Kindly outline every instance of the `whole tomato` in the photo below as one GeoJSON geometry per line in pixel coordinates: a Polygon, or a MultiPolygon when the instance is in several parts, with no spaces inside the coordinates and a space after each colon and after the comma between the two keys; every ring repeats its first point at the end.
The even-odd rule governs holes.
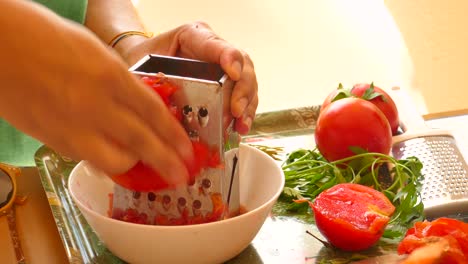
{"type": "Polygon", "coordinates": [[[385,154],[389,154],[392,142],[392,136],[389,123],[384,115],[375,105],[368,101],[357,98],[344,98],[330,104],[322,110],[317,121],[315,133],[315,139],[317,147],[321,154],[329,161],[333,161],[345,158],[357,154],[352,151],[353,146],[369,152],[376,152],[385,154]]]}
{"type": "Polygon", "coordinates": [[[329,243],[338,248],[347,251],[356,251],[368,249],[376,243],[383,234],[385,228],[395,210],[393,205],[384,194],[374,189],[363,185],[350,183],[342,183],[334,186],[318,195],[310,207],[313,209],[316,226],[329,243]]]}
{"type": "Polygon", "coordinates": [[[392,131],[392,135],[397,135],[399,126],[399,121],[398,110],[395,103],[391,97],[382,89],[376,86],[372,82],[371,84],[365,83],[355,84],[351,89],[346,89],[340,84],[338,88],[332,91],[325,99],[322,105],[322,109],[326,108],[331,103],[344,98],[355,97],[363,99],[368,101],[372,103],[380,109],[386,117],[390,125],[392,131]]]}
{"type": "Polygon", "coordinates": [[[351,93],[355,96],[365,99],[371,102],[379,108],[383,112],[390,124],[393,136],[397,134],[399,126],[399,120],[398,111],[395,103],[389,95],[382,89],[372,84],[363,83],[361,84],[357,84],[351,89],[351,93]]]}

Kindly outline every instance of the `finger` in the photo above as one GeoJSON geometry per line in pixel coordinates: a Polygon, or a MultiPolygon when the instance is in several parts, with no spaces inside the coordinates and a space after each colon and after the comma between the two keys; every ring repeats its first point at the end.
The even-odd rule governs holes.
{"type": "Polygon", "coordinates": [[[235,130],[241,134],[242,135],[244,135],[248,133],[251,128],[255,115],[258,104],[258,96],[256,95],[248,106],[242,117],[236,118],[236,125],[235,130]]]}
{"type": "Polygon", "coordinates": [[[108,175],[113,175],[125,172],[135,165],[137,161],[137,158],[115,144],[113,144],[106,138],[100,134],[86,131],[81,131],[73,140],[68,151],[64,152],[72,157],[79,160],[87,160],[96,167],[100,169],[108,175]]]}
{"type": "Polygon", "coordinates": [[[180,52],[183,56],[214,63],[220,64],[224,71],[228,74],[230,78],[236,81],[240,79],[244,63],[244,59],[241,51],[215,34],[208,25],[202,22],[197,22],[185,26],[180,32],[177,38],[179,39],[180,52]]]}
{"type": "Polygon", "coordinates": [[[250,59],[246,55],[246,61],[242,75],[241,79],[236,82],[231,98],[231,111],[233,116],[237,118],[242,116],[253,99],[257,95],[258,91],[258,86],[256,76],[254,71],[253,64],[250,59]]]}
{"type": "Polygon", "coordinates": [[[127,108],[130,112],[134,112],[140,118],[142,123],[148,124],[153,134],[157,135],[163,141],[171,148],[175,150],[182,160],[189,162],[194,160],[192,145],[186,132],[182,126],[172,115],[167,108],[167,107],[158,95],[134,76],[131,76],[127,82],[129,88],[123,87],[116,96],[117,104],[127,108]]]}
{"type": "MultiPolygon", "coordinates": [[[[149,125],[145,123],[135,114],[124,109],[116,108],[110,110],[103,113],[107,116],[106,124],[102,128],[103,134],[108,138],[115,142],[124,149],[137,156],[142,162],[158,172],[170,183],[175,184],[188,181],[188,173],[186,168],[184,162],[171,144],[167,144],[174,141],[166,140],[153,133],[153,131],[149,125]]],[[[167,124],[161,123],[160,127],[167,127],[167,124]]]]}
{"type": "Polygon", "coordinates": [[[65,135],[65,133],[60,133],[61,131],[51,131],[47,134],[51,137],[43,137],[40,141],[44,143],[46,145],[52,148],[56,153],[60,154],[60,156],[69,158],[77,162],[83,160],[83,156],[78,154],[74,152],[70,146],[69,141],[70,143],[70,138],[63,138],[59,137],[65,135]],[[54,134],[54,132],[60,132],[58,133],[60,134],[54,134]]]}

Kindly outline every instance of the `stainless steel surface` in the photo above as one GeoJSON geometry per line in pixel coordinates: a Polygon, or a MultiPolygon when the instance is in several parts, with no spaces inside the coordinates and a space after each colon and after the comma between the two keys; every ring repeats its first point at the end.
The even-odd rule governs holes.
{"type": "MultiPolygon", "coordinates": [[[[229,205],[229,212],[237,213],[240,209],[239,200],[239,178],[236,170],[232,168],[232,164],[238,164],[233,160],[238,157],[237,149],[233,149],[230,156],[225,156],[224,153],[238,146],[239,137],[234,136],[234,122],[230,110],[230,99],[233,87],[233,83],[218,65],[198,61],[169,57],[148,55],[132,67],[129,71],[139,76],[156,76],[166,79],[179,89],[171,97],[171,104],[183,113],[181,122],[192,141],[200,141],[208,145],[210,150],[214,149],[219,157],[221,166],[203,168],[197,177],[194,184],[152,192],[133,192],[120,186],[116,185],[113,198],[113,212],[130,209],[134,209],[148,217],[148,223],[157,224],[156,217],[167,217],[171,219],[180,219],[188,217],[212,215],[218,209],[216,199],[220,194],[225,205],[229,205]]],[[[215,219],[220,220],[225,216],[221,215],[215,219]]]]}
{"type": "MultiPolygon", "coordinates": [[[[42,146],[35,155],[40,177],[32,177],[31,171],[26,171],[27,177],[21,177],[24,185],[33,184],[35,180],[41,179],[43,185],[37,184],[40,189],[44,188],[45,193],[39,192],[43,197],[33,197],[23,208],[35,209],[27,215],[23,214],[28,220],[23,226],[23,230],[27,231],[24,241],[32,244],[24,247],[26,256],[34,256],[34,260],[39,263],[89,263],[122,264],[123,262],[113,255],[97,237],[71,200],[67,198],[69,194],[66,184],[71,170],[75,167],[76,163],[63,157],[46,146],[42,146]],[[89,245],[92,251],[84,251],[80,245],[89,245]],[[58,225],[52,226],[54,230],[47,229],[51,220],[58,225]],[[62,240],[56,238],[54,231],[59,235],[62,240]],[[51,216],[43,214],[52,212],[51,216]],[[45,206],[40,207],[43,201],[45,206]]],[[[286,204],[278,202],[262,228],[249,247],[227,263],[232,264],[240,264],[287,263],[296,264],[331,263],[341,263],[357,259],[355,253],[329,250],[305,232],[309,231],[320,237],[320,234],[309,215],[291,214],[284,210],[286,204]]],[[[281,147],[283,150],[278,157],[283,160],[285,154],[300,148],[313,149],[315,145],[313,135],[320,108],[316,105],[311,107],[290,109],[275,112],[259,114],[255,120],[251,136],[243,138],[245,143],[273,147],[281,147]]],[[[368,251],[357,253],[357,257],[363,258],[396,253],[396,244],[381,243],[368,251]]],[[[461,214],[448,215],[463,221],[468,221],[468,214],[461,214]]],[[[465,121],[456,119],[455,124],[465,121]]],[[[468,129],[460,131],[464,134],[468,129]]],[[[29,188],[25,193],[30,193],[29,188]]]]}
{"type": "Polygon", "coordinates": [[[399,263],[406,258],[403,256],[399,255],[395,253],[393,254],[388,254],[380,256],[368,258],[359,261],[351,262],[353,264],[395,264],[399,263]]]}
{"type": "Polygon", "coordinates": [[[409,98],[403,91],[395,87],[392,91],[392,95],[398,107],[400,119],[404,132],[402,135],[394,137],[394,143],[392,149],[392,155],[399,159],[411,156],[415,156],[419,158],[423,164],[422,172],[424,175],[422,195],[426,216],[431,217],[460,213],[466,213],[468,210],[468,167],[457,145],[456,140],[450,131],[430,129],[426,126],[423,118],[417,111],[409,98]]]}

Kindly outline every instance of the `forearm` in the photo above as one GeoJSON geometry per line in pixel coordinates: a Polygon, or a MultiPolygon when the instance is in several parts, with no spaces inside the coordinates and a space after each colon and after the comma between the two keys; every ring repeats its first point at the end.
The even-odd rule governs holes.
{"type": "MultiPolygon", "coordinates": [[[[141,21],[137,12],[130,0],[88,0],[88,10],[85,25],[95,33],[103,42],[108,43],[117,35],[126,31],[145,31],[144,25],[141,21]]],[[[145,39],[144,36],[133,35],[123,39],[114,47],[117,52],[121,53],[145,39]]]]}
{"type": "Polygon", "coordinates": [[[81,26],[60,17],[41,5],[28,1],[0,0],[0,9],[3,13],[0,17],[0,25],[2,29],[2,44],[0,50],[0,95],[0,115],[22,130],[29,123],[18,124],[13,121],[18,120],[25,120],[20,116],[26,113],[19,111],[14,111],[18,100],[22,100],[28,105],[27,114],[33,114],[38,100],[34,101],[35,98],[45,98],[45,100],[52,100],[66,96],[61,91],[61,87],[67,86],[81,78],[91,78],[83,76],[94,74],[99,76],[107,73],[102,68],[111,58],[117,64],[122,63],[117,56],[111,54],[95,35],[81,26]]]}

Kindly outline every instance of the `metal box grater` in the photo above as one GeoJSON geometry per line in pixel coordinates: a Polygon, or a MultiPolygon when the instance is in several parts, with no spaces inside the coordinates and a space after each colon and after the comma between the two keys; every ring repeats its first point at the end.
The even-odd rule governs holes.
{"type": "Polygon", "coordinates": [[[216,221],[238,213],[240,200],[239,193],[239,179],[237,169],[239,137],[233,130],[234,120],[230,113],[230,99],[233,83],[222,70],[219,65],[194,60],[152,55],[148,55],[129,69],[132,73],[141,77],[150,77],[163,78],[179,88],[171,98],[171,104],[182,112],[182,118],[181,122],[192,140],[205,142],[210,148],[218,149],[221,166],[203,168],[193,184],[180,187],[149,192],[136,192],[125,188],[116,184],[114,190],[112,216],[121,220],[130,219],[121,215],[130,212],[145,224],[162,225],[182,225],[216,221]],[[217,214],[220,201],[224,207],[221,215],[217,214]]]}
{"type": "Polygon", "coordinates": [[[430,218],[449,215],[464,214],[468,214],[468,169],[466,161],[457,146],[456,140],[451,132],[442,130],[430,129],[425,125],[425,121],[417,111],[407,95],[397,87],[394,87],[391,94],[398,108],[400,119],[404,133],[393,138],[392,155],[398,159],[414,156],[418,157],[423,164],[422,172],[424,176],[422,193],[422,197],[426,216],[430,218]]]}

